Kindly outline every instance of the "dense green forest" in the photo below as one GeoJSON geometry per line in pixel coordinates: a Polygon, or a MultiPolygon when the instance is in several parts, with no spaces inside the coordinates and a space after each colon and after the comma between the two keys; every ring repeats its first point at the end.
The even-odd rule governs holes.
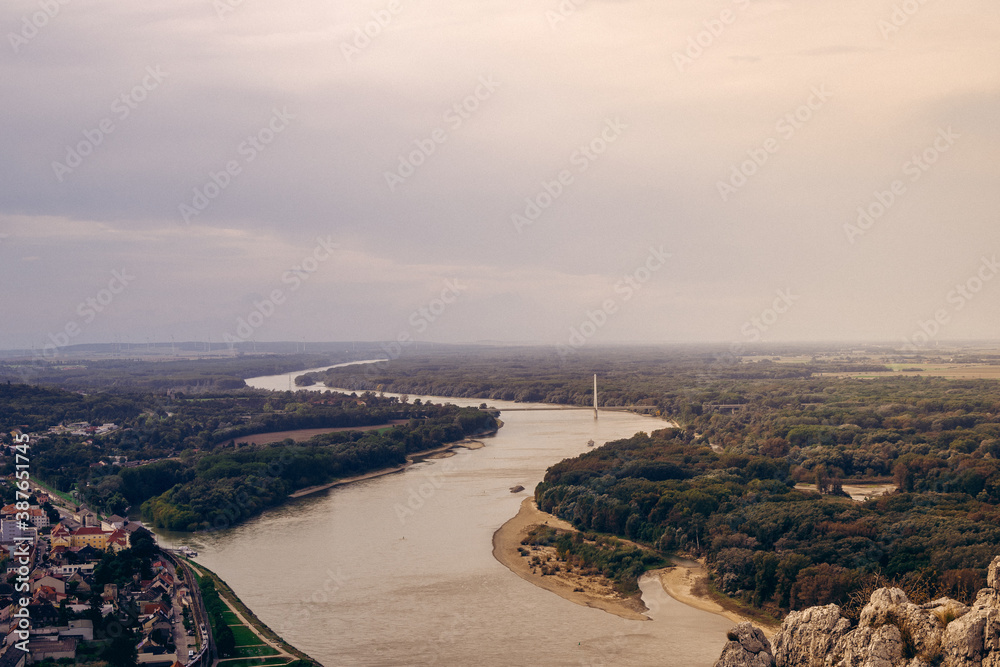
{"type": "Polygon", "coordinates": [[[875,581],[895,581],[920,599],[945,594],[968,602],[985,582],[985,568],[1000,548],[1000,382],[915,378],[871,380],[824,378],[709,383],[694,391],[681,429],[669,429],[612,443],[552,467],[535,492],[539,505],[585,529],[626,537],[664,550],[706,555],[719,589],[756,605],[786,610],[833,602],[843,604],[875,581]],[[842,485],[856,480],[898,483],[897,493],[855,503],[839,490],[842,485]],[[723,390],[739,408],[726,413],[708,408],[723,390]],[[825,494],[793,488],[802,481],[814,482],[825,494]]]}
{"type": "MultiPolygon", "coordinates": [[[[36,435],[32,442],[32,476],[61,492],[74,492],[78,501],[105,512],[124,513],[130,507],[143,507],[144,513],[155,525],[176,530],[192,530],[236,523],[282,501],[289,493],[304,487],[403,463],[406,455],[497,428],[495,418],[488,411],[379,397],[307,392],[273,392],[247,389],[229,392],[159,395],[143,392],[113,391],[85,394],[46,387],[0,384],[0,441],[10,442],[9,430],[19,429],[36,435]],[[318,436],[296,446],[290,439],[271,446],[240,446],[240,438],[253,434],[309,428],[350,428],[383,425],[387,428],[368,432],[347,430],[318,436]],[[85,436],[45,432],[49,427],[80,421],[95,423],[114,422],[121,428],[101,435],[85,436]],[[401,420],[407,423],[389,426],[389,422],[401,420]]],[[[13,457],[5,457],[3,471],[12,472],[13,457]]]]}
{"type": "Polygon", "coordinates": [[[376,432],[341,432],[317,436],[299,445],[287,442],[203,456],[192,467],[169,469],[138,469],[135,479],[127,475],[122,479],[127,491],[140,487],[145,494],[174,482],[170,488],[142,503],[143,512],[156,526],[173,530],[194,530],[228,527],[282,502],[294,491],[342,478],[403,464],[407,455],[432,449],[474,434],[495,430],[497,421],[489,413],[473,408],[462,408],[449,405],[427,407],[425,417],[410,419],[409,423],[376,432]]]}

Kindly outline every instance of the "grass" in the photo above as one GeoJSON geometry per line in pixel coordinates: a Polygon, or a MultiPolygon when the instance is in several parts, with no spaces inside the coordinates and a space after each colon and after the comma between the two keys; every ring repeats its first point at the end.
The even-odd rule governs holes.
{"type": "Polygon", "coordinates": [[[289,660],[285,658],[260,658],[256,659],[243,659],[227,661],[221,663],[222,667],[265,667],[283,665],[289,664],[289,660]]]}
{"type": "Polygon", "coordinates": [[[37,477],[32,479],[33,483],[42,488],[51,496],[55,496],[61,498],[67,503],[68,503],[71,509],[77,505],[77,501],[69,494],[57,490],[41,481],[37,477]]]}
{"type": "Polygon", "coordinates": [[[227,622],[234,633],[235,645],[238,647],[264,644],[261,640],[251,629],[244,625],[231,623],[227,622]]]}
{"type": "Polygon", "coordinates": [[[260,644],[255,646],[237,646],[236,651],[236,657],[254,657],[278,655],[278,651],[267,645],[260,644]]]}
{"type": "Polygon", "coordinates": [[[235,613],[226,610],[223,614],[223,618],[228,625],[232,626],[241,624],[235,613]]]}

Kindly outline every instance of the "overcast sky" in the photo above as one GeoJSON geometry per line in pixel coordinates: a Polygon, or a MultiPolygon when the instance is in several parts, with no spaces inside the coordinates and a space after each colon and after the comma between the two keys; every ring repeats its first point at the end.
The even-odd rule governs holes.
{"type": "Polygon", "coordinates": [[[509,341],[545,343],[877,339],[901,342],[928,328],[931,339],[997,338],[1000,255],[1000,5],[994,0],[938,1],[623,0],[278,2],[274,0],[147,0],[137,3],[56,0],[9,0],[1,6],[0,269],[4,309],[0,348],[88,342],[244,338],[260,340],[381,340],[402,337],[444,342],[509,341]]]}

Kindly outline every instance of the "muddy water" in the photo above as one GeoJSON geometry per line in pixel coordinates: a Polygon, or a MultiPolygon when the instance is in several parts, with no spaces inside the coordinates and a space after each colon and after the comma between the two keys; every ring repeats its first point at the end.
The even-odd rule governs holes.
{"type": "MultiPolygon", "coordinates": [[[[290,503],[233,529],[180,539],[201,552],[197,560],[219,573],[263,620],[293,644],[327,665],[474,665],[478,667],[521,665],[658,665],[696,667],[712,665],[721,652],[730,620],[678,604],[652,579],[641,582],[653,621],[626,621],[605,612],[578,606],[516,577],[492,557],[491,534],[518,511],[519,504],[552,464],[587,450],[587,441],[605,442],[664,427],[664,421],[627,413],[603,412],[597,422],[587,410],[522,410],[537,406],[490,401],[496,408],[521,408],[501,414],[505,426],[479,450],[460,450],[454,457],[423,462],[406,471],[334,489],[290,503]],[[522,484],[528,491],[513,495],[508,489],[522,484]]],[[[252,387],[288,389],[288,375],[247,380],[252,387]]],[[[453,400],[461,404],[479,405],[479,400],[453,400]]]]}

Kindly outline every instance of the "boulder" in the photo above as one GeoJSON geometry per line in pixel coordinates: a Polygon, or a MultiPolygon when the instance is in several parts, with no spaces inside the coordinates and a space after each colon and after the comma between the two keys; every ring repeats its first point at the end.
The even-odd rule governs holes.
{"type": "Polygon", "coordinates": [[[714,667],[774,667],[774,662],[770,644],[763,632],[748,622],[742,622],[727,633],[731,640],[725,647],[714,667]]]}
{"type": "MultiPolygon", "coordinates": [[[[932,655],[939,651],[941,643],[942,626],[936,615],[936,609],[929,609],[913,604],[902,590],[897,588],[880,588],[873,593],[868,604],[863,608],[859,620],[859,628],[869,627],[875,629],[888,625],[893,625],[899,630],[903,646],[916,655],[932,655]]],[[[947,604],[947,599],[942,598],[942,603],[947,604]]]]}

